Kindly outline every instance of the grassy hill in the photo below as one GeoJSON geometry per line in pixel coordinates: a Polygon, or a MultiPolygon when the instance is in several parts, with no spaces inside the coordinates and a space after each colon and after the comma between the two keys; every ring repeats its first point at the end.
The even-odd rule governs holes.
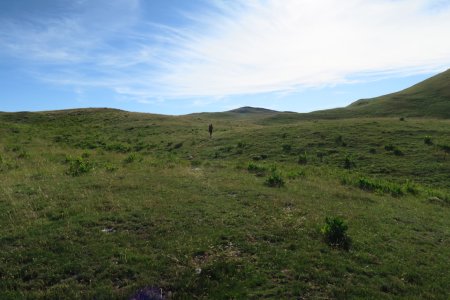
{"type": "Polygon", "coordinates": [[[450,118],[450,70],[446,71],[428,79],[402,91],[386,95],[371,99],[362,99],[355,102],[346,107],[312,112],[305,114],[287,114],[281,113],[265,120],[268,123],[272,122],[277,123],[285,123],[300,120],[329,119],[357,118],[366,117],[398,117],[445,118],[450,118]]]}
{"type": "Polygon", "coordinates": [[[290,120],[289,124],[266,122],[278,113],[249,110],[216,114],[198,114],[180,117],[133,113],[106,108],[32,113],[0,113],[0,299],[38,298],[127,299],[142,289],[162,291],[166,299],[256,299],[405,298],[446,299],[449,293],[450,221],[450,121],[445,119],[412,118],[402,122],[397,118],[364,118],[340,120],[290,120]],[[340,217],[346,223],[351,243],[349,249],[328,243],[322,232],[326,218],[340,217]],[[216,131],[210,140],[207,127],[211,121],[216,131]]]}

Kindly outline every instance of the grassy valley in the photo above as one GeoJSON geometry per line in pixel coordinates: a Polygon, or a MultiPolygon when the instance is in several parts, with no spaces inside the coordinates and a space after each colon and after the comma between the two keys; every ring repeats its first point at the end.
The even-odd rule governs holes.
{"type": "Polygon", "coordinates": [[[223,113],[170,116],[134,113],[109,109],[87,109],[47,112],[0,113],[0,299],[37,298],[128,299],[143,289],[162,291],[165,299],[299,299],[362,298],[447,299],[449,294],[450,220],[450,121],[441,105],[449,105],[448,93],[436,88],[430,78],[426,101],[436,93],[436,105],[420,110],[423,114],[379,108],[387,115],[378,114],[378,107],[404,99],[406,94],[412,102],[425,94],[419,86],[368,102],[362,101],[342,110],[315,113],[308,115],[246,108],[223,113]],[[348,249],[327,243],[322,232],[327,218],[339,217],[346,224],[351,242],[348,249]],[[206,126],[212,122],[215,130],[210,139],[206,126]],[[374,115],[364,115],[369,109],[374,115]]]}

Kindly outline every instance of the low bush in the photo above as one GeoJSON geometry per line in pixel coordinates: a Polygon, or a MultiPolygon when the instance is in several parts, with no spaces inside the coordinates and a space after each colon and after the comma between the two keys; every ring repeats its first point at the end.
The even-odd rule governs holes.
{"type": "Polygon", "coordinates": [[[391,152],[395,155],[398,156],[403,156],[404,154],[400,149],[395,146],[391,144],[385,146],[385,150],[391,152]]]}
{"type": "Polygon", "coordinates": [[[305,175],[305,171],[303,170],[299,170],[297,171],[293,171],[287,172],[286,177],[289,179],[296,179],[300,177],[304,177],[305,175]]]}
{"type": "Polygon", "coordinates": [[[395,150],[395,146],[391,144],[387,144],[389,145],[385,145],[385,150],[387,151],[391,151],[395,150]]]}
{"type": "Polygon", "coordinates": [[[76,177],[74,176],[79,176],[86,173],[90,172],[93,168],[93,164],[90,162],[80,157],[75,159],[71,159],[69,162],[69,169],[66,174],[76,177]]]}
{"type": "Polygon", "coordinates": [[[249,163],[247,167],[247,170],[251,173],[253,173],[257,175],[258,176],[265,176],[266,172],[267,172],[267,168],[263,166],[258,165],[253,163],[249,163]]]}
{"type": "Polygon", "coordinates": [[[443,151],[448,154],[449,152],[450,154],[450,146],[448,145],[438,145],[439,148],[443,151]]]}
{"type": "Polygon", "coordinates": [[[244,142],[240,141],[237,143],[237,148],[245,148],[246,146],[246,144],[244,142]]]}
{"type": "Polygon", "coordinates": [[[359,178],[358,180],[358,184],[359,188],[368,191],[374,192],[389,193],[393,196],[396,197],[404,195],[404,190],[403,192],[402,186],[394,183],[392,183],[377,181],[365,178],[359,178]]]}
{"type": "Polygon", "coordinates": [[[351,245],[351,240],[347,233],[348,227],[342,219],[338,217],[326,217],[325,221],[325,225],[321,228],[321,232],[323,235],[325,242],[329,245],[333,247],[340,248],[348,251],[351,245]]]}
{"type": "Polygon", "coordinates": [[[356,164],[351,157],[352,156],[346,156],[345,160],[344,161],[343,167],[346,169],[351,169],[357,166],[356,165],[356,164]]]}
{"type": "Polygon", "coordinates": [[[431,137],[430,136],[426,136],[424,139],[424,144],[432,146],[430,145],[433,145],[433,142],[431,137]]]}
{"type": "Polygon", "coordinates": [[[18,159],[25,159],[30,157],[30,156],[27,151],[23,150],[21,150],[17,156],[18,159]]]}
{"type": "Polygon", "coordinates": [[[134,153],[129,154],[125,159],[124,162],[126,163],[130,163],[134,162],[137,158],[137,155],[134,153]]]}
{"type": "Polygon", "coordinates": [[[305,165],[307,164],[308,160],[307,154],[305,151],[305,153],[300,155],[298,159],[298,164],[305,165]]]}
{"type": "Polygon", "coordinates": [[[265,184],[270,187],[277,187],[279,188],[285,185],[284,180],[278,172],[274,171],[272,171],[272,174],[266,179],[265,184]]]}
{"type": "Polygon", "coordinates": [[[128,146],[120,143],[116,143],[114,144],[106,145],[105,148],[105,150],[110,151],[114,151],[120,153],[124,153],[129,152],[131,151],[131,147],[128,146]]]}
{"type": "Polygon", "coordinates": [[[283,144],[282,147],[283,151],[287,153],[291,151],[292,149],[292,145],[288,144],[283,144]]]}
{"type": "Polygon", "coordinates": [[[173,148],[174,149],[178,149],[182,147],[183,146],[183,142],[182,142],[175,144],[173,148]]]}

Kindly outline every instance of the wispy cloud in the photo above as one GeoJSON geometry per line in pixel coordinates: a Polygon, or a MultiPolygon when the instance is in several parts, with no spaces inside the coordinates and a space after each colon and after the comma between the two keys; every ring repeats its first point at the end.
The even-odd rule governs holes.
{"type": "Polygon", "coordinates": [[[49,82],[68,85],[77,88],[102,87],[144,103],[175,97],[211,97],[218,100],[223,96],[272,92],[284,93],[310,87],[328,86],[353,81],[365,81],[382,76],[396,76],[438,71],[450,65],[450,9],[448,1],[434,0],[350,0],[346,1],[328,0],[258,0],[212,1],[213,5],[200,11],[184,12],[185,26],[175,27],[170,24],[154,24],[142,17],[139,0],[124,0],[112,1],[76,1],[67,14],[41,19],[18,20],[10,19],[0,20],[0,53],[13,56],[38,77],[49,82]]]}
{"type": "Polygon", "coordinates": [[[174,49],[178,54],[177,60],[166,70],[162,81],[171,88],[169,92],[179,95],[194,95],[201,96],[267,92],[296,89],[300,86],[314,86],[338,84],[353,79],[361,78],[365,80],[388,73],[392,75],[434,71],[450,64],[450,40],[446,38],[450,33],[450,10],[448,6],[439,6],[441,1],[407,0],[352,0],[346,1],[324,0],[317,1],[307,0],[261,1],[252,1],[244,7],[233,8],[199,18],[199,23],[208,30],[185,33],[183,43],[174,49]]]}

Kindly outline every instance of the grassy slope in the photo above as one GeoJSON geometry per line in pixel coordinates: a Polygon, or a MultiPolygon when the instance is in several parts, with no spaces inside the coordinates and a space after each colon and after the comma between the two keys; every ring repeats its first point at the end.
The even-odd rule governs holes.
{"type": "Polygon", "coordinates": [[[206,130],[211,115],[172,117],[98,109],[39,113],[0,114],[0,298],[127,298],[142,286],[158,286],[175,298],[340,298],[349,297],[372,298],[424,298],[445,299],[449,292],[450,220],[449,216],[450,160],[442,145],[450,145],[450,122],[445,120],[360,119],[333,121],[306,121],[285,125],[264,125],[260,118],[217,118],[213,120],[216,131],[210,140],[206,130]],[[354,245],[349,252],[333,249],[324,243],[319,230],[326,216],[342,216],[347,222],[354,245]],[[249,161],[266,169],[275,166],[287,183],[282,189],[264,186],[268,174],[257,176],[246,171],[249,161]],[[81,156],[95,168],[78,177],[67,174],[72,159],[81,156]],[[380,180],[386,191],[371,192],[358,188],[358,179],[380,180]],[[390,143],[402,151],[402,157],[384,149],[390,143]],[[392,186],[401,188],[405,195],[393,197],[389,191],[392,186]],[[351,170],[342,168],[346,157],[356,164],[351,170]],[[297,165],[298,157],[307,154],[307,165],[297,165]],[[434,144],[424,145],[423,136],[431,136],[434,144]]]}
{"type": "Polygon", "coordinates": [[[284,123],[302,120],[333,119],[370,117],[415,117],[438,118],[450,118],[450,70],[446,71],[413,86],[402,91],[386,95],[371,99],[361,99],[344,108],[340,108],[318,111],[306,114],[291,114],[281,113],[272,117],[269,121],[276,123],[284,123]]]}

